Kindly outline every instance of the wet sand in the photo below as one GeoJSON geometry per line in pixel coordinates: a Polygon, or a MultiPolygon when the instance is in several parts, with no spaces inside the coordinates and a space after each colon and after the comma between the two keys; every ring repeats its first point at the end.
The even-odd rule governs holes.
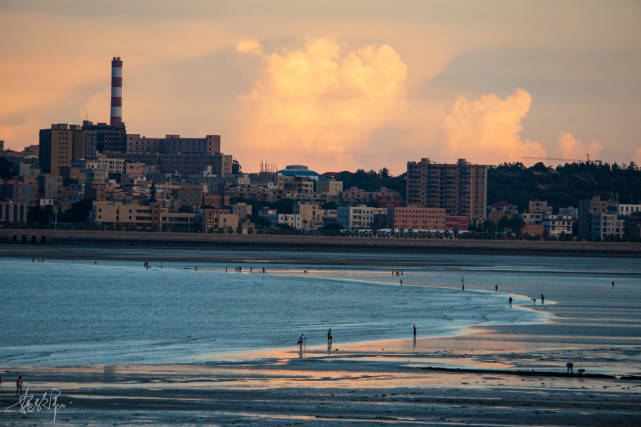
{"type": "MultiPolygon", "coordinates": [[[[583,290],[580,283],[560,287],[550,283],[526,284],[501,284],[501,293],[517,295],[546,295],[546,303],[527,306],[532,310],[543,310],[549,314],[547,323],[528,325],[500,325],[466,330],[463,334],[451,337],[424,337],[429,331],[419,331],[415,343],[409,332],[406,339],[345,344],[335,334],[333,347],[311,347],[301,354],[295,348],[266,350],[245,354],[204,354],[200,364],[1,368],[0,408],[15,404],[14,379],[21,374],[35,396],[53,388],[60,390],[65,408],[58,409],[56,424],[112,424],[116,423],[153,424],[364,424],[571,425],[639,425],[641,421],[641,312],[641,283],[635,277],[618,281],[614,290],[605,279],[603,288],[583,290]],[[567,361],[573,361],[575,375],[566,376],[567,361]],[[588,376],[575,374],[582,368],[588,376]]],[[[307,269],[271,269],[268,274],[315,275],[322,277],[346,277],[395,283],[398,279],[384,270],[307,269]]],[[[52,423],[52,411],[22,414],[14,408],[0,412],[0,423],[52,423]]],[[[435,286],[406,271],[403,277],[407,286],[435,286]]],[[[475,289],[473,279],[466,277],[466,288],[475,289]]]]}
{"type": "MultiPolygon", "coordinates": [[[[174,424],[197,423],[231,424],[354,423],[509,425],[634,425],[641,421],[641,381],[616,378],[589,378],[563,375],[563,369],[540,376],[510,375],[498,371],[511,371],[525,354],[521,353],[460,352],[463,348],[432,351],[422,351],[438,343],[419,339],[414,352],[396,352],[411,343],[392,341],[349,346],[327,355],[327,349],[313,349],[301,355],[296,351],[280,351],[242,356],[235,360],[179,365],[144,365],[22,368],[3,373],[4,379],[19,371],[35,396],[53,388],[61,390],[60,402],[67,407],[58,409],[56,425],[132,423],[174,424]],[[435,365],[470,365],[470,372],[430,371],[424,367],[435,365]],[[493,366],[494,373],[480,371],[493,366]],[[377,352],[368,349],[381,346],[377,352]]],[[[2,423],[47,423],[52,421],[52,413],[22,414],[14,408],[0,413],[2,423]]],[[[6,407],[15,402],[10,385],[4,385],[0,396],[1,406],[6,407]]],[[[471,335],[463,339],[460,345],[482,347],[485,335],[471,335]]],[[[529,365],[542,368],[546,361],[530,360],[529,365]]],[[[565,358],[565,353],[551,354],[547,357],[565,358]]]]}

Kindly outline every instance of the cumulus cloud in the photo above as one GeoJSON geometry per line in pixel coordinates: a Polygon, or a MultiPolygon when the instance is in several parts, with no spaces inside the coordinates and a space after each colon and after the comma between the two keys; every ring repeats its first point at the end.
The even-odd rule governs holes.
{"type": "Polygon", "coordinates": [[[342,45],[331,39],[319,38],[308,41],[303,49],[263,53],[259,44],[244,42],[237,45],[237,51],[260,55],[264,68],[252,91],[243,99],[248,118],[240,149],[251,155],[256,162],[261,158],[266,160],[277,159],[286,162],[298,162],[313,161],[314,167],[327,170],[359,166],[359,153],[367,149],[367,137],[372,131],[385,125],[405,96],[405,83],[407,76],[407,66],[396,51],[388,45],[370,45],[354,48],[342,45]]]}
{"type": "Polygon", "coordinates": [[[474,101],[470,101],[464,96],[459,97],[441,125],[443,149],[450,159],[463,158],[473,162],[492,164],[506,162],[524,161],[524,157],[545,157],[547,152],[541,143],[527,139],[521,138],[522,121],[526,116],[530,108],[532,98],[529,92],[521,88],[517,88],[503,100],[495,94],[486,94],[474,101]]]}
{"type": "Polygon", "coordinates": [[[560,155],[560,158],[582,160],[586,159],[586,154],[589,154],[591,159],[598,159],[603,146],[598,142],[594,141],[589,144],[585,144],[580,140],[576,139],[572,134],[566,132],[560,135],[557,143],[560,155]]]}

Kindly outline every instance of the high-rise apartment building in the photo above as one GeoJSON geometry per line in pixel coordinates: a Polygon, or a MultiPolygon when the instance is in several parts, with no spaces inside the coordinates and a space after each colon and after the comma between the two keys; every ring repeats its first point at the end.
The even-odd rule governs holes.
{"type": "Polygon", "coordinates": [[[486,218],[487,195],[487,172],[488,166],[469,163],[460,158],[456,164],[441,164],[432,162],[427,158],[423,158],[418,162],[407,162],[407,205],[414,205],[426,208],[444,208],[448,216],[466,216],[471,220],[482,220],[486,218]]]}
{"type": "Polygon", "coordinates": [[[79,125],[57,124],[52,124],[50,129],[41,129],[39,135],[39,157],[40,167],[44,173],[60,176],[61,174],[60,168],[66,167],[70,167],[72,160],[76,160],[84,157],[84,139],[82,130],[79,125]]]}

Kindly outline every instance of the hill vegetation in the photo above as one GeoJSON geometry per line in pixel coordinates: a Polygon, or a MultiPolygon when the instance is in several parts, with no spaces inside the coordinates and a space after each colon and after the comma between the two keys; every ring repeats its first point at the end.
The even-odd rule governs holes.
{"type": "Polygon", "coordinates": [[[641,202],[641,170],[632,163],[626,167],[622,167],[617,164],[600,164],[592,163],[574,163],[553,167],[548,167],[541,163],[526,168],[522,163],[510,164],[505,164],[489,169],[488,174],[488,192],[487,199],[488,205],[500,201],[505,201],[513,203],[521,210],[527,209],[529,200],[545,200],[555,208],[571,206],[578,207],[580,201],[598,195],[603,199],[611,198],[623,203],[636,203],[641,202]]]}
{"type": "MultiPolygon", "coordinates": [[[[527,209],[529,200],[546,200],[555,208],[572,206],[578,207],[580,201],[598,195],[605,199],[611,198],[623,203],[641,203],[641,170],[633,163],[624,167],[617,164],[600,164],[591,162],[589,163],[570,163],[555,167],[547,167],[542,162],[526,168],[522,163],[504,164],[490,168],[488,172],[487,199],[488,205],[501,201],[506,201],[517,205],[521,211],[527,209]]],[[[406,174],[391,177],[385,168],[377,172],[373,170],[367,171],[361,169],[354,172],[343,171],[335,178],[342,181],[345,189],[353,186],[369,191],[375,191],[383,187],[400,192],[405,198],[406,190],[406,174]]]]}

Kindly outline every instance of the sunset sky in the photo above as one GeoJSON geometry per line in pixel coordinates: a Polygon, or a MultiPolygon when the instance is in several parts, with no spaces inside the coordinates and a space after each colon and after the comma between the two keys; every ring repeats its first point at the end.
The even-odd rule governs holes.
{"type": "Polygon", "coordinates": [[[425,157],[451,163],[461,156],[473,162],[492,164],[532,157],[585,159],[585,155],[611,162],[641,162],[641,1],[376,1],[99,1],[59,1],[0,0],[0,137],[11,150],[38,143],[38,130],[54,123],[80,123],[84,119],[105,122],[109,119],[110,60],[115,55],[124,59],[123,116],[128,132],[154,137],[175,134],[194,137],[222,134],[222,151],[239,160],[245,171],[256,171],[261,160],[279,165],[304,163],[318,172],[388,167],[394,174],[405,170],[406,161],[425,157]]]}

